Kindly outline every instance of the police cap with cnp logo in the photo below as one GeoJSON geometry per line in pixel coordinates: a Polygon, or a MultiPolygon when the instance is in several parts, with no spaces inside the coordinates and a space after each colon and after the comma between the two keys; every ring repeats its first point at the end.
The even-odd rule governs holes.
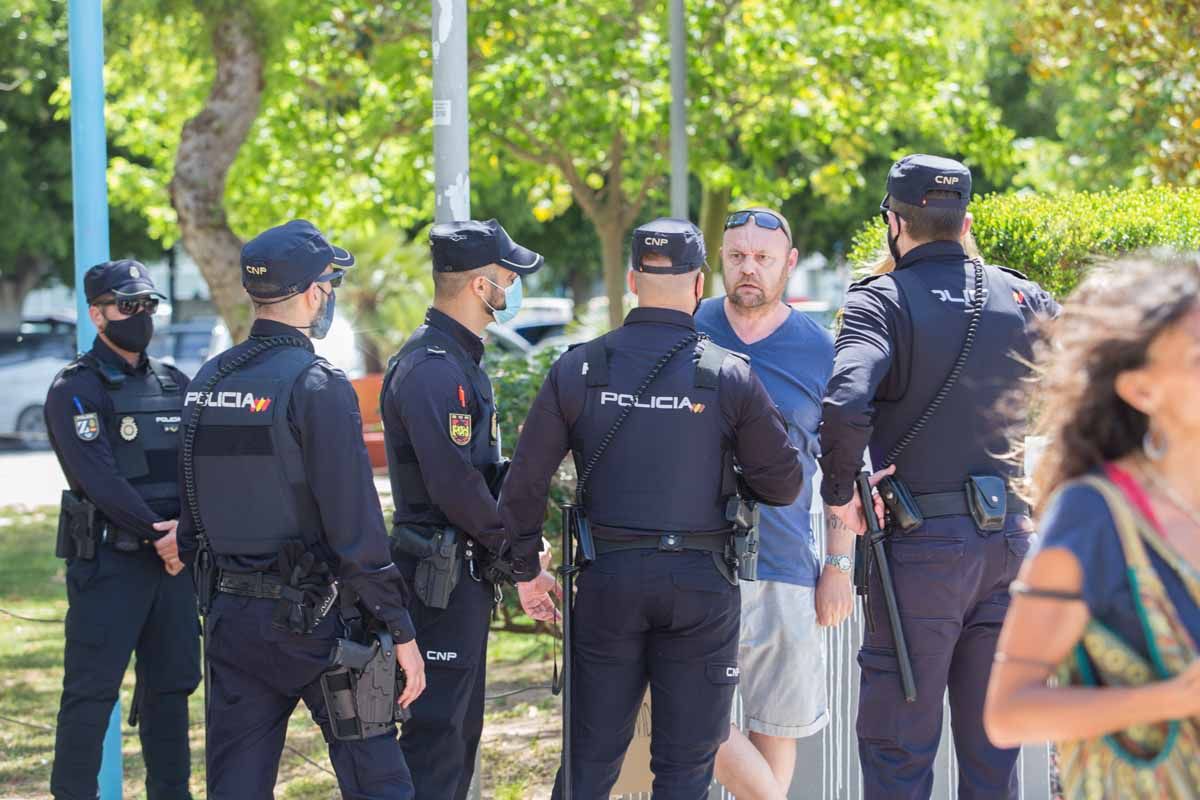
{"type": "Polygon", "coordinates": [[[107,294],[112,294],[119,298],[129,298],[152,295],[166,300],[165,296],[157,290],[146,267],[138,261],[129,259],[101,263],[90,268],[84,275],[84,291],[87,302],[91,304],[98,298],[107,294]]]}
{"type": "Polygon", "coordinates": [[[893,165],[887,179],[887,195],[909,205],[920,207],[933,206],[955,208],[965,208],[970,201],[972,185],[971,171],[959,161],[941,157],[921,154],[912,154],[904,157],[893,165]],[[926,195],[932,191],[955,192],[957,197],[930,198],[926,195]]]}
{"type": "Polygon", "coordinates": [[[313,224],[305,220],[293,220],[285,224],[272,228],[258,235],[244,246],[241,251],[242,283],[246,291],[255,298],[280,298],[303,291],[330,266],[343,270],[355,264],[354,256],[346,250],[332,245],[313,224]]]}
{"type": "Polygon", "coordinates": [[[641,226],[634,231],[632,239],[632,270],[655,274],[683,274],[707,267],[705,244],[701,230],[690,221],[673,218],[659,218],[641,226]],[[647,255],[663,256],[670,260],[670,266],[646,266],[643,261],[647,255]]]}
{"type": "Polygon", "coordinates": [[[492,219],[485,221],[468,220],[434,224],[429,235],[434,270],[440,272],[456,272],[472,270],[491,264],[495,264],[521,275],[533,274],[542,266],[544,260],[541,255],[514,242],[497,220],[492,219]]]}

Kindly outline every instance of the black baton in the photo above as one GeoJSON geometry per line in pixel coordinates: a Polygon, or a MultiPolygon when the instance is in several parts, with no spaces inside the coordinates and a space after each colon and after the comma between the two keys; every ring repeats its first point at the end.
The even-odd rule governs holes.
{"type": "Polygon", "coordinates": [[[560,774],[562,779],[562,800],[571,800],[572,795],[571,744],[573,673],[572,647],[573,643],[573,586],[576,569],[574,555],[574,529],[577,523],[578,506],[563,503],[562,526],[561,562],[559,570],[563,583],[562,618],[563,648],[562,707],[563,732],[560,774]]]}
{"type": "Polygon", "coordinates": [[[855,480],[862,504],[867,529],[866,534],[873,552],[875,565],[878,570],[898,663],[902,686],[906,702],[913,703],[918,699],[913,670],[905,636],[902,627],[894,585],[884,546],[885,534],[876,515],[869,473],[863,471],[855,480]]]}

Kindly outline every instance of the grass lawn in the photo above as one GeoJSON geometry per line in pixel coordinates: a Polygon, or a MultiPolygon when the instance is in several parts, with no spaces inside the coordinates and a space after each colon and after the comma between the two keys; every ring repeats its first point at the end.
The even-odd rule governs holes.
{"type": "MultiPolygon", "coordinates": [[[[22,621],[0,611],[0,798],[49,799],[48,784],[62,676],[63,629],[61,624],[22,621]]],[[[499,800],[547,799],[560,749],[559,700],[541,689],[494,700],[487,703],[482,758],[482,796],[499,800]]],[[[62,620],[67,610],[63,563],[52,555],[57,509],[49,508],[35,511],[0,511],[0,608],[26,617],[62,620]]],[[[301,703],[290,723],[275,796],[291,800],[322,800],[339,797],[320,733],[301,703]]],[[[549,684],[551,675],[551,642],[549,637],[493,633],[489,653],[488,692],[498,694],[525,686],[549,684]]],[[[144,798],[144,770],[137,731],[123,725],[122,738],[126,798],[144,798]]],[[[191,697],[192,791],[196,798],[204,797],[202,690],[191,697]]],[[[133,690],[133,670],[129,669],[121,692],[122,710],[126,715],[133,690]]]]}

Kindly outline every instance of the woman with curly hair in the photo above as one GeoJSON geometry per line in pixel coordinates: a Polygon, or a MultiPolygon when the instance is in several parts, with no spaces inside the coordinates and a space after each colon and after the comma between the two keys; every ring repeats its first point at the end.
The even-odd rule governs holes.
{"type": "Polygon", "coordinates": [[[1040,379],[1031,385],[1029,396],[1047,446],[1032,482],[1033,501],[1041,511],[1041,547],[1024,564],[1000,638],[985,708],[985,729],[998,747],[1049,740],[1056,741],[1065,798],[1200,798],[1200,664],[1196,659],[1200,630],[1200,361],[1200,261],[1196,257],[1154,254],[1121,260],[1095,269],[1069,298],[1038,355],[1040,379]]]}

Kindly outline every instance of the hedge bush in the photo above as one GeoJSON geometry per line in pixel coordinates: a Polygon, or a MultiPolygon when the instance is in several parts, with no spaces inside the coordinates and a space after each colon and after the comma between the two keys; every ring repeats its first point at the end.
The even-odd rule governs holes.
{"type": "MultiPolygon", "coordinates": [[[[990,263],[1012,267],[1024,273],[1057,296],[1063,296],[1075,286],[1087,264],[1099,257],[1117,256],[1131,251],[1160,246],[1183,250],[1200,250],[1200,188],[1159,187],[1150,189],[1083,192],[1058,195],[1015,194],[989,195],[973,202],[970,209],[974,217],[973,234],[984,258],[990,263]]],[[[876,216],[855,235],[848,258],[854,266],[863,266],[873,261],[885,243],[883,222],[876,216]]]]}

